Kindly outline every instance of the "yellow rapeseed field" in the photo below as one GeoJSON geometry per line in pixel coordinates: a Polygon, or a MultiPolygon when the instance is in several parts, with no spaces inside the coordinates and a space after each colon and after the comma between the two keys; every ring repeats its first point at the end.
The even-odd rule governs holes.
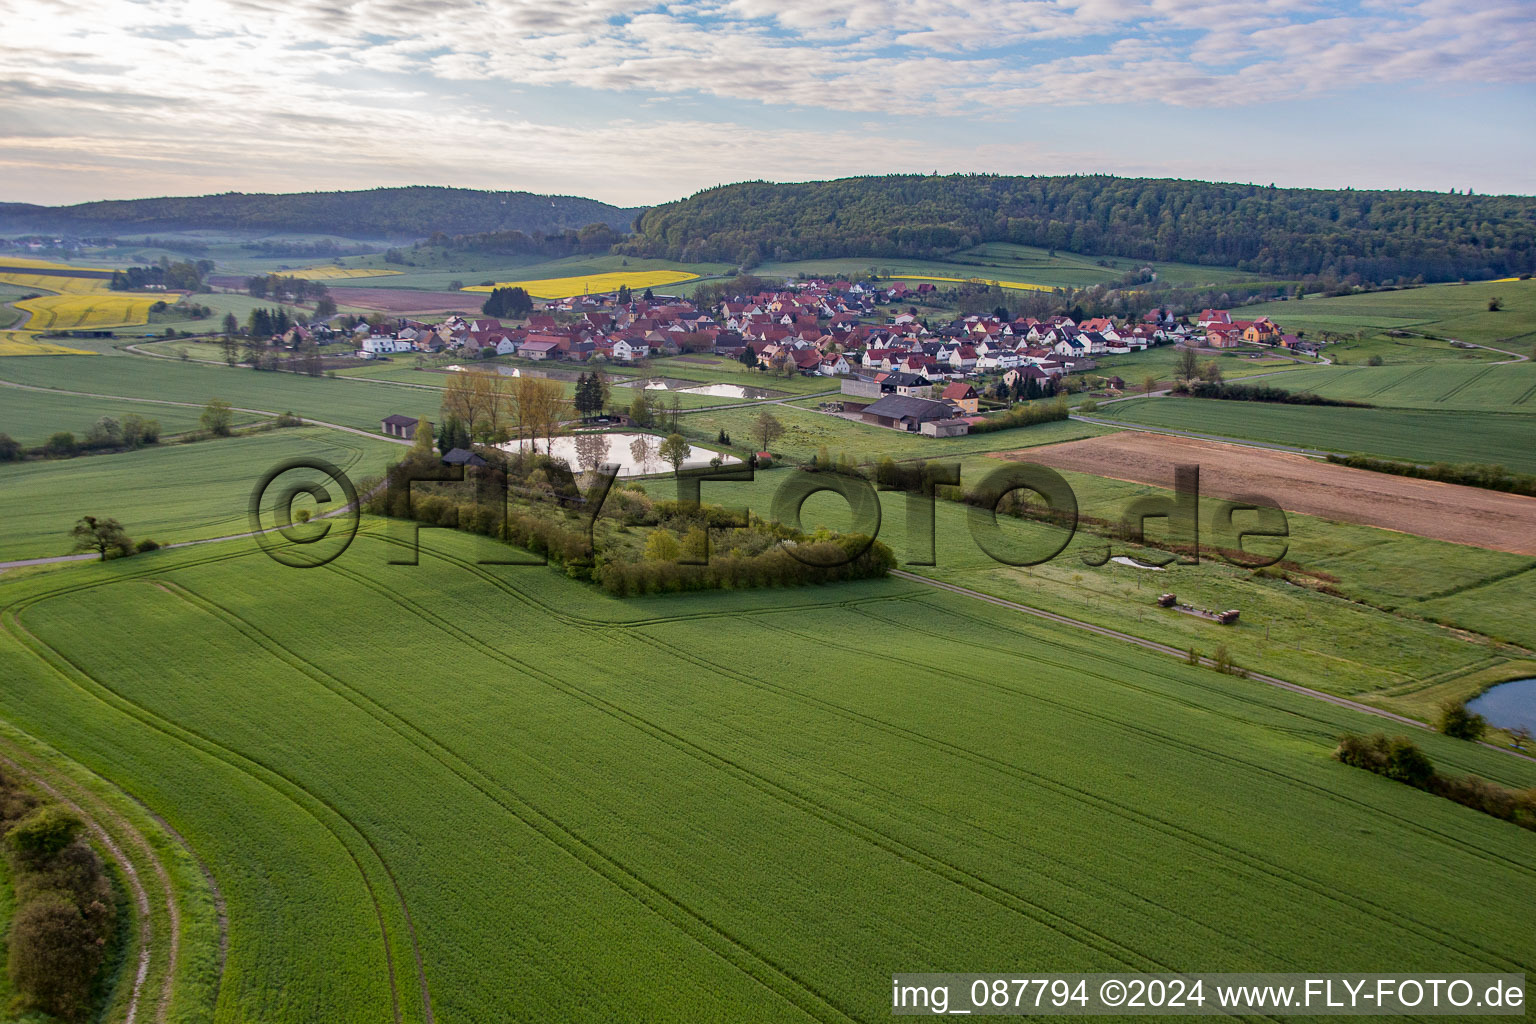
{"type": "Polygon", "coordinates": [[[86,270],[96,272],[109,272],[112,268],[89,267],[72,264],[0,255],[0,269],[7,268],[23,268],[57,270],[86,270]]]}
{"type": "Polygon", "coordinates": [[[56,355],[89,355],[98,354],[87,350],[68,347],[42,340],[26,331],[0,331],[0,357],[13,356],[56,355]]]}
{"type": "Polygon", "coordinates": [[[590,293],[603,293],[616,291],[621,285],[628,285],[632,290],[641,291],[649,287],[667,286],[697,279],[699,275],[683,271],[669,270],[649,270],[600,273],[583,276],[548,279],[499,282],[491,286],[482,285],[466,287],[463,291],[487,293],[495,288],[522,287],[533,297],[543,299],[555,299],[590,293]]]}
{"type": "Polygon", "coordinates": [[[334,280],[397,275],[403,272],[395,270],[364,268],[347,268],[331,265],[288,271],[275,271],[278,275],[309,280],[334,280]]]}
{"type": "Polygon", "coordinates": [[[72,294],[88,294],[105,293],[110,291],[108,279],[58,276],[0,271],[0,283],[8,284],[23,288],[72,294]]]}
{"type": "Polygon", "coordinates": [[[1051,286],[1034,283],[995,280],[981,277],[973,278],[944,277],[902,274],[892,275],[892,279],[903,280],[934,281],[961,283],[972,280],[979,280],[1007,289],[1050,292],[1055,289],[1051,286]]]}
{"type": "Polygon", "coordinates": [[[23,326],[28,332],[77,329],[101,329],[147,324],[149,307],[158,301],[176,301],[176,295],[117,292],[98,293],[54,295],[16,301],[13,305],[32,314],[23,326]]]}

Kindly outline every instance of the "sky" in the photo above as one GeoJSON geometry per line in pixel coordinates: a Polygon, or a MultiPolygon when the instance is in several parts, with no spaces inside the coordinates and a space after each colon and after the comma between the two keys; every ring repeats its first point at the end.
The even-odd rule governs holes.
{"type": "Polygon", "coordinates": [[[306,191],[425,184],[582,195],[625,206],[659,204],[727,181],[789,181],[892,172],[1109,173],[1296,185],[1536,193],[1536,4],[1529,0],[1208,0],[687,0],[657,5],[619,0],[0,0],[0,201],[62,204],[96,199],[243,191],[306,191]]]}

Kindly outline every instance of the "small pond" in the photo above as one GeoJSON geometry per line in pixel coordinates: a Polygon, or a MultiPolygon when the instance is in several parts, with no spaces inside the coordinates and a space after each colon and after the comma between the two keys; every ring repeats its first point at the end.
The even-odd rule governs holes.
{"type": "Polygon", "coordinates": [[[1467,703],[1467,707],[1487,719],[1489,723],[1497,727],[1511,729],[1522,725],[1536,733],[1536,678],[1527,678],[1497,685],[1467,703]]]}
{"type": "MultiPolygon", "coordinates": [[[[619,463],[621,478],[671,471],[671,466],[658,455],[657,449],[662,439],[653,435],[621,432],[607,433],[585,433],[556,437],[553,441],[551,454],[566,461],[575,472],[586,472],[606,462],[619,463]],[[641,438],[646,439],[646,450],[642,451],[636,443],[641,438]]],[[[694,445],[689,458],[683,464],[683,468],[701,468],[709,465],[711,459],[720,453],[714,450],[694,445]]],[[[519,442],[509,442],[497,447],[510,452],[518,450],[519,442]]],[[[725,465],[738,464],[740,459],[725,454],[721,459],[725,465]]],[[[541,440],[539,447],[541,452],[545,446],[541,440]]]]}

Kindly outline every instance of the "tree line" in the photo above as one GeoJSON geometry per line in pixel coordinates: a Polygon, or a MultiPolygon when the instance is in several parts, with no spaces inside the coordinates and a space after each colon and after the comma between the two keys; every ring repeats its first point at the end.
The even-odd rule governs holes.
{"type": "Polygon", "coordinates": [[[1456,464],[1441,462],[1425,465],[1415,463],[1356,456],[1329,454],[1328,461],[1353,468],[1526,495],[1536,497],[1536,475],[1512,472],[1499,464],[1461,463],[1456,464]]]}
{"type": "Polygon", "coordinates": [[[839,257],[934,257],[988,242],[1008,242],[1093,255],[1235,267],[1261,275],[1356,274],[1370,282],[1422,276],[1427,282],[1505,276],[1536,270],[1536,197],[1373,190],[1328,190],[1091,175],[1021,177],[965,174],[944,176],[890,175],[782,185],[758,181],[717,187],[646,211],[636,219],[636,233],[615,248],[624,254],[688,261],[729,261],[748,268],[763,260],[839,257]]]}
{"type": "Polygon", "coordinates": [[[173,262],[163,257],[159,262],[145,266],[135,266],[120,270],[114,270],[108,286],[112,290],[141,291],[153,287],[194,292],[203,290],[203,277],[214,269],[214,262],[207,260],[173,262]]]}
{"type": "Polygon", "coordinates": [[[160,229],[217,228],[286,231],[308,235],[323,232],[350,238],[422,238],[438,231],[457,233],[508,230],[555,232],[600,221],[618,229],[626,229],[636,212],[585,198],[427,186],[410,186],[345,192],[316,192],[285,194],[247,194],[233,192],[207,196],[100,201],[53,208],[27,204],[0,204],[0,223],[62,230],[122,232],[132,228],[160,229]]]}

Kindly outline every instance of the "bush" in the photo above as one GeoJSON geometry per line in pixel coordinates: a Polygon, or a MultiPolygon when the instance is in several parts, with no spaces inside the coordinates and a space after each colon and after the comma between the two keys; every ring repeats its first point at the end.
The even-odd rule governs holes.
{"type": "Polygon", "coordinates": [[[1063,399],[1048,403],[1023,404],[1006,411],[977,419],[970,427],[970,433],[983,433],[1064,420],[1068,418],[1071,411],[1063,399]]]}
{"type": "Polygon", "coordinates": [[[51,435],[44,445],[43,450],[48,457],[55,458],[70,458],[78,454],[78,444],[72,432],[60,431],[51,435]]]}
{"type": "Polygon", "coordinates": [[[1480,715],[1471,711],[1460,701],[1447,701],[1441,705],[1441,713],[1438,725],[1441,732],[1450,737],[1471,741],[1480,740],[1486,731],[1487,725],[1486,720],[1480,715]]]}
{"type": "Polygon", "coordinates": [[[21,458],[21,445],[7,434],[0,433],[0,462],[16,461],[21,458]]]}
{"type": "Polygon", "coordinates": [[[135,546],[135,551],[139,553],[145,553],[154,551],[159,549],[160,545],[152,539],[145,538],[139,541],[135,546]]]}

